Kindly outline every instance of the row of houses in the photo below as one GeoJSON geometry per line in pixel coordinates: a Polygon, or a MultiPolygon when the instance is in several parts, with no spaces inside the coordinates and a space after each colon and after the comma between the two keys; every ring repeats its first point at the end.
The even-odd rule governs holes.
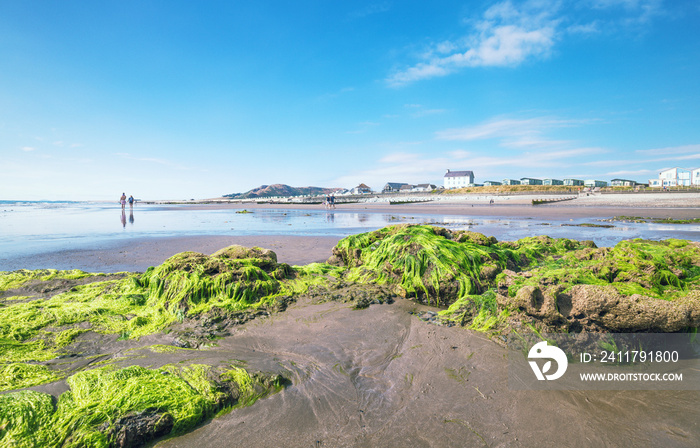
{"type": "Polygon", "coordinates": [[[684,186],[700,186],[700,168],[692,169],[687,169],[676,167],[660,171],[658,179],[649,179],[649,186],[652,187],[662,188],[684,186]]]}
{"type": "MultiPolygon", "coordinates": [[[[474,184],[474,171],[452,171],[448,169],[444,177],[444,188],[447,189],[474,186],[527,185],[553,185],[574,186],[597,187],[604,187],[609,184],[605,181],[596,180],[566,179],[555,179],[549,178],[545,179],[529,178],[526,177],[518,179],[504,179],[501,181],[486,181],[482,184],[474,184]]],[[[610,185],[617,186],[637,186],[635,181],[620,179],[613,179],[610,185]]]]}
{"type": "MultiPolygon", "coordinates": [[[[613,187],[635,187],[639,186],[660,187],[700,186],[700,168],[690,169],[676,167],[659,172],[659,179],[650,179],[647,185],[633,180],[617,178],[609,182],[605,181],[592,179],[586,180],[569,178],[565,179],[555,179],[551,178],[543,179],[532,178],[506,179],[499,181],[485,181],[481,185],[486,186],[511,185],[559,185],[576,187],[578,186],[592,188],[612,186],[613,187]]],[[[474,175],[472,171],[452,171],[448,170],[444,176],[444,188],[458,188],[479,185],[474,183],[474,175]]]]}
{"type": "MultiPolygon", "coordinates": [[[[650,179],[647,185],[628,179],[615,178],[609,182],[600,180],[590,179],[586,180],[570,178],[560,179],[549,178],[543,179],[525,177],[518,179],[503,179],[499,181],[488,180],[480,184],[474,184],[474,171],[453,171],[448,169],[444,176],[444,184],[443,188],[448,189],[461,188],[475,186],[526,185],[541,185],[545,186],[556,185],[575,187],[597,188],[610,186],[615,187],[635,187],[640,186],[659,187],[700,186],[700,168],[690,169],[676,167],[659,172],[659,179],[650,179]]],[[[409,192],[424,192],[441,188],[433,184],[428,183],[415,185],[407,183],[389,182],[383,188],[382,193],[409,192]]],[[[366,184],[361,184],[346,192],[338,192],[342,194],[365,194],[373,192],[366,184]]]]}

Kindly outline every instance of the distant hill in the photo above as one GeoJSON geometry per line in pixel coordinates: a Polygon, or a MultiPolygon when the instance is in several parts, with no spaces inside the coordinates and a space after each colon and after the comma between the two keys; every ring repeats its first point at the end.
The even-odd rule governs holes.
{"type": "Polygon", "coordinates": [[[271,185],[263,185],[244,193],[235,193],[223,195],[223,197],[234,199],[262,198],[280,196],[285,197],[309,195],[321,195],[330,194],[340,189],[338,188],[304,187],[292,187],[282,184],[275,184],[271,185]]]}

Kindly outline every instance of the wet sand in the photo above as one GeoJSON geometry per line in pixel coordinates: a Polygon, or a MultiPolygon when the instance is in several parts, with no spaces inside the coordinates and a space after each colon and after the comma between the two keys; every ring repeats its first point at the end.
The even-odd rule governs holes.
{"type": "Polygon", "coordinates": [[[332,237],[272,236],[194,236],[131,239],[128,245],[112,242],[90,249],[47,252],[29,256],[11,258],[3,262],[3,269],[9,271],[20,269],[79,269],[88,272],[143,272],[151,266],[158,266],[171,256],[184,251],[193,251],[209,255],[222,248],[235,244],[250,247],[257,246],[273,250],[278,255],[278,261],[294,265],[304,265],[309,263],[325,261],[330,255],[332,249],[340,238],[332,237]]]}
{"type": "MultiPolygon", "coordinates": [[[[335,211],[366,211],[370,213],[445,215],[484,217],[530,217],[543,220],[550,219],[609,218],[616,216],[637,216],[653,218],[665,218],[684,219],[700,217],[700,193],[688,193],[666,198],[664,195],[613,195],[584,197],[570,201],[532,206],[532,199],[551,199],[550,195],[542,196],[532,195],[525,198],[516,196],[505,197],[489,196],[478,196],[442,201],[407,203],[392,205],[385,201],[377,202],[340,203],[336,207],[335,211]],[[488,201],[493,198],[495,202],[491,205],[488,201]]],[[[291,209],[299,210],[322,209],[323,205],[290,203],[285,204],[230,203],[188,204],[191,209],[291,209]]]]}
{"type": "Polygon", "coordinates": [[[221,340],[218,348],[196,354],[197,360],[235,359],[245,361],[247,367],[290,374],[294,383],[280,393],[216,419],[186,435],[163,442],[158,447],[282,446],[297,447],[448,447],[629,446],[695,447],[700,440],[698,392],[562,391],[516,391],[508,389],[506,350],[476,333],[456,327],[449,328],[429,324],[408,313],[412,310],[425,308],[403,299],[394,304],[374,305],[364,310],[354,310],[344,303],[298,304],[281,314],[251,322],[237,329],[234,335],[221,340]]]}

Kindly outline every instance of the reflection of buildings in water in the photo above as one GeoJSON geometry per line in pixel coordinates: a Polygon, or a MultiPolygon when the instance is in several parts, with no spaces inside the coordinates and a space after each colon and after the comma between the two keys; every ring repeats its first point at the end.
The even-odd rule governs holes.
{"type": "MultiPolygon", "coordinates": [[[[254,219],[258,219],[264,222],[282,223],[288,221],[296,214],[292,212],[266,211],[256,210],[255,212],[250,214],[249,216],[254,219]]],[[[239,216],[248,216],[248,213],[239,213],[239,216]]]]}

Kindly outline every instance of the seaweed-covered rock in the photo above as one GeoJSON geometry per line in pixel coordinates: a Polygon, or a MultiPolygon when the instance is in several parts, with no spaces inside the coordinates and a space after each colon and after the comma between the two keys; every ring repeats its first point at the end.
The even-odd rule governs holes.
{"type": "Polygon", "coordinates": [[[227,406],[246,406],[288,384],[288,380],[277,374],[257,373],[250,374],[242,368],[221,366],[215,367],[194,364],[189,366],[164,366],[158,369],[131,366],[121,369],[99,368],[74,374],[66,380],[70,389],[59,396],[57,401],[49,394],[31,391],[23,391],[0,395],[0,446],[84,447],[97,446],[140,447],[161,436],[181,434],[192,429],[227,406]]]}
{"type": "Polygon", "coordinates": [[[505,316],[512,312],[533,319],[551,330],[581,331],[678,331],[699,326],[700,305],[696,299],[700,286],[700,244],[680,240],[654,241],[637,240],[621,242],[613,248],[597,248],[593,242],[541,236],[524,238],[513,242],[500,242],[475,232],[455,231],[425,226],[400,225],[346,238],[337,243],[332,261],[347,268],[344,279],[353,282],[391,285],[399,295],[429,304],[452,305],[441,316],[480,329],[506,324],[505,316]]]}
{"type": "Polygon", "coordinates": [[[234,309],[244,307],[254,303],[263,297],[269,296],[279,291],[280,281],[294,276],[294,271],[289,265],[277,262],[276,254],[272,251],[255,247],[230,246],[209,256],[193,252],[185,252],[175,255],[167,260],[161,265],[147,270],[140,278],[140,286],[149,289],[149,303],[163,303],[171,310],[179,310],[196,314],[207,310],[214,306],[234,309]]]}
{"type": "Polygon", "coordinates": [[[444,229],[427,226],[398,225],[359,235],[348,237],[340,241],[333,251],[333,262],[341,260],[344,265],[351,268],[347,278],[351,281],[385,283],[393,284],[398,295],[430,304],[450,304],[461,295],[482,292],[484,288],[483,278],[494,277],[494,267],[497,271],[505,267],[505,261],[487,247],[470,242],[461,243],[454,240],[454,234],[444,229]],[[482,272],[482,267],[488,263],[490,267],[482,272]]]}

